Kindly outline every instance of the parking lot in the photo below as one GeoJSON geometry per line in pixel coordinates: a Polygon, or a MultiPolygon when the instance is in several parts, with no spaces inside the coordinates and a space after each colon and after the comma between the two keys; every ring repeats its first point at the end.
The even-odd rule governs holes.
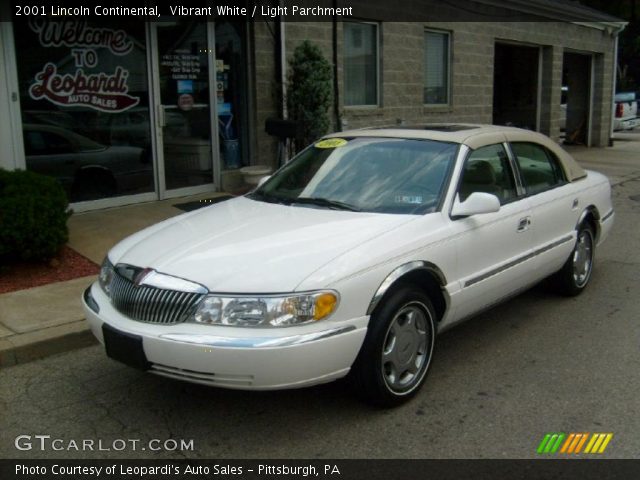
{"type": "Polygon", "coordinates": [[[612,235],[598,252],[592,283],[583,295],[567,300],[540,286],[438,337],[434,365],[424,388],[412,402],[393,410],[374,409],[356,401],[342,382],[296,391],[258,393],[222,390],[178,382],[133,370],[106,358],[99,345],[0,370],[0,458],[124,458],[128,457],[285,458],[535,458],[538,444],[547,432],[611,432],[614,436],[603,456],[609,458],[637,458],[640,453],[640,303],[640,253],[640,175],[621,175],[613,193],[617,219],[612,235]],[[80,442],[86,438],[112,445],[114,439],[139,439],[142,446],[152,439],[193,440],[193,451],[155,451],[127,448],[122,451],[38,450],[16,450],[14,440],[18,435],[42,435],[80,442]]]}

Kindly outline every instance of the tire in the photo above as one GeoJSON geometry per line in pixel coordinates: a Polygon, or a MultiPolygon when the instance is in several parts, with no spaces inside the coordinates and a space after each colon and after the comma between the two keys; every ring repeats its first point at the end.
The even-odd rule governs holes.
{"type": "Polygon", "coordinates": [[[433,353],[436,328],[436,313],[428,296],[414,286],[403,286],[388,295],[376,309],[370,319],[369,326],[363,345],[351,370],[350,377],[356,394],[366,402],[380,407],[392,407],[406,402],[416,394],[424,382],[430,366],[433,353]]]}
{"type": "Polygon", "coordinates": [[[592,226],[587,223],[582,223],[577,230],[577,237],[576,244],[571,254],[560,271],[552,276],[552,284],[555,290],[559,293],[566,296],[575,296],[581,293],[587,286],[591,277],[594,262],[595,252],[595,234],[592,226]]]}

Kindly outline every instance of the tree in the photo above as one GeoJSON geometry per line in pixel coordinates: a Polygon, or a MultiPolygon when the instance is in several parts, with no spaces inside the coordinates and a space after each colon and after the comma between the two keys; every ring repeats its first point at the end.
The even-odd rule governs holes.
{"type": "Polygon", "coordinates": [[[318,46],[305,39],[295,50],[289,62],[287,97],[287,106],[289,119],[297,123],[299,134],[295,141],[295,152],[300,151],[313,141],[326,133],[329,129],[330,121],[328,112],[331,104],[332,93],[331,82],[331,67],[318,46]]]}

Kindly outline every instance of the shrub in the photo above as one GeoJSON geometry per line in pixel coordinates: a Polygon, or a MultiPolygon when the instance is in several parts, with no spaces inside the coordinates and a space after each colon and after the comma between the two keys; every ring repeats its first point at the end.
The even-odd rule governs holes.
{"type": "Polygon", "coordinates": [[[330,122],[328,111],[331,104],[332,93],[331,82],[331,66],[322,54],[320,48],[306,40],[294,49],[293,57],[289,60],[289,69],[287,95],[287,106],[289,118],[298,123],[300,134],[299,138],[295,139],[295,150],[299,151],[304,148],[310,143],[327,132],[330,122]]]}
{"type": "Polygon", "coordinates": [[[68,199],[61,185],[53,178],[23,170],[9,171],[0,169],[0,259],[4,262],[9,259],[36,260],[45,260],[54,256],[68,239],[68,229],[66,223],[71,212],[68,208],[68,199]]]}

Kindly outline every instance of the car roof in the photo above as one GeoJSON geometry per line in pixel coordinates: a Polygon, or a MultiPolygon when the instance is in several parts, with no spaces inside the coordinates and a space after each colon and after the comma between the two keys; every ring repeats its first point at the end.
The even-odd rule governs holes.
{"type": "Polygon", "coordinates": [[[541,144],[553,152],[559,160],[568,180],[573,181],[585,177],[586,173],[569,154],[547,136],[532,131],[514,127],[465,123],[439,123],[411,126],[401,126],[375,127],[331,133],[323,138],[358,137],[372,137],[429,140],[462,144],[466,145],[472,149],[476,149],[488,145],[507,142],[531,142],[541,144]]]}

